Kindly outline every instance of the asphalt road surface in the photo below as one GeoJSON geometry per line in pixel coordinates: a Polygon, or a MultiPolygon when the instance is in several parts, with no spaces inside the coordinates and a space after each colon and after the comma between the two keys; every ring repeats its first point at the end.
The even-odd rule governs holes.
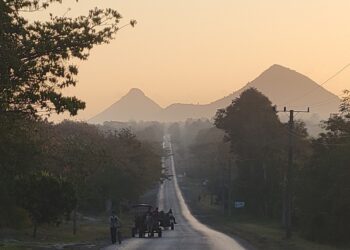
{"type": "Polygon", "coordinates": [[[125,249],[126,250],[209,250],[235,250],[246,249],[232,238],[220,232],[213,230],[202,224],[195,218],[191,214],[186,204],[179,188],[175,172],[174,162],[170,140],[169,136],[165,136],[163,146],[170,151],[170,156],[163,160],[164,165],[174,176],[171,181],[166,181],[161,185],[158,196],[159,210],[169,211],[170,207],[173,211],[177,223],[174,231],[164,229],[162,238],[158,238],[156,233],[154,238],[134,238],[123,241],[122,245],[116,245],[105,248],[105,250],[125,249]]]}

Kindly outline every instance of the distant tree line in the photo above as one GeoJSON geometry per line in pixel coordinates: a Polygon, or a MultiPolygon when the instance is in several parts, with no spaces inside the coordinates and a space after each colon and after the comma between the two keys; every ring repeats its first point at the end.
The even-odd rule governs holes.
{"type": "MultiPolygon", "coordinates": [[[[1,115],[0,134],[1,195],[0,226],[12,226],[17,219],[18,209],[22,209],[31,219],[35,227],[43,223],[56,223],[72,214],[74,219],[77,211],[96,214],[106,211],[106,201],[115,208],[122,203],[134,201],[148,189],[152,187],[161,178],[161,163],[160,158],[162,153],[161,144],[151,144],[145,141],[140,141],[127,129],[115,131],[103,131],[96,126],[77,122],[65,121],[56,125],[43,121],[33,121],[16,117],[1,115]]],[[[157,132],[162,135],[162,129],[157,132]]]]}
{"type": "MultiPolygon", "coordinates": [[[[258,218],[268,218],[280,220],[284,224],[282,213],[283,201],[284,172],[287,165],[288,153],[288,138],[289,134],[288,125],[281,122],[268,98],[255,89],[249,89],[244,92],[227,107],[217,112],[213,124],[209,126],[207,121],[195,121],[202,124],[202,129],[194,130],[190,124],[172,124],[169,130],[173,137],[176,144],[178,159],[185,168],[181,168],[190,178],[194,178],[205,184],[205,188],[211,196],[212,203],[220,204],[228,215],[243,212],[233,208],[233,201],[245,201],[244,212],[258,218]],[[183,138],[194,138],[185,144],[183,138]],[[185,135],[190,132],[191,136],[185,135]]],[[[294,143],[293,188],[292,200],[293,202],[292,219],[293,229],[299,231],[305,238],[317,241],[338,244],[349,243],[348,233],[350,229],[350,162],[350,101],[349,92],[345,91],[339,112],[320,124],[325,131],[315,138],[309,137],[305,124],[301,121],[296,121],[292,134],[294,143]]]]}

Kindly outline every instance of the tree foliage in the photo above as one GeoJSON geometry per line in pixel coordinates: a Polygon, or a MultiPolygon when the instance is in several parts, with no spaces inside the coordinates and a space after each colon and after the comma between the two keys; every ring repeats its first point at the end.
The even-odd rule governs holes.
{"type": "Polygon", "coordinates": [[[231,150],[235,153],[238,170],[238,176],[235,186],[236,194],[238,199],[246,201],[248,209],[257,214],[273,214],[278,204],[275,198],[279,196],[281,192],[281,178],[283,162],[280,157],[286,148],[285,139],[285,135],[282,124],[279,120],[277,115],[274,111],[271,102],[265,96],[255,89],[252,88],[245,91],[226,108],[217,112],[215,119],[215,125],[226,132],[226,139],[231,143],[231,150]]]}
{"type": "MultiPolygon", "coordinates": [[[[79,209],[92,212],[99,212],[103,211],[105,202],[108,200],[114,201],[114,205],[118,204],[122,201],[129,201],[134,200],[159,180],[161,172],[161,163],[160,161],[161,153],[159,149],[145,141],[141,142],[129,129],[123,129],[116,131],[111,131],[81,122],[65,121],[51,127],[51,138],[48,144],[46,155],[48,169],[53,173],[63,176],[72,183],[77,191],[78,205],[79,209]]],[[[157,133],[162,134],[162,129],[157,133]]]]}
{"type": "Polygon", "coordinates": [[[34,116],[43,113],[49,114],[53,112],[60,113],[67,111],[72,115],[76,115],[79,109],[85,108],[85,103],[73,96],[66,96],[61,92],[65,88],[76,85],[77,81],[78,67],[72,63],[72,59],[84,60],[88,58],[90,50],[96,45],[107,43],[112,39],[114,34],[118,31],[118,26],[121,16],[118,12],[112,9],[103,10],[96,8],[92,10],[85,16],[80,16],[75,18],[55,16],[51,14],[49,20],[31,22],[21,15],[25,11],[33,12],[48,8],[52,2],[61,2],[61,0],[42,1],[38,0],[8,0],[0,2],[0,112],[23,112],[34,116]]]}
{"type": "Polygon", "coordinates": [[[324,124],[326,132],[322,134],[312,142],[313,150],[313,154],[305,168],[301,172],[301,178],[300,187],[302,187],[298,194],[299,202],[300,220],[302,233],[308,238],[322,242],[329,242],[337,244],[345,243],[349,243],[348,233],[350,229],[350,186],[349,182],[350,176],[350,116],[349,93],[347,90],[340,106],[340,114],[330,117],[324,124]]]}
{"type": "MultiPolygon", "coordinates": [[[[67,96],[63,93],[65,88],[77,85],[78,67],[73,62],[88,59],[90,51],[94,46],[110,42],[118,30],[129,25],[134,27],[137,21],[131,20],[128,24],[118,27],[121,16],[116,10],[110,9],[103,10],[96,8],[88,12],[86,16],[71,17],[50,15],[46,21],[30,21],[22,14],[26,12],[34,13],[49,8],[52,3],[62,3],[62,0],[0,0],[0,189],[0,199],[5,202],[0,204],[0,218],[5,221],[0,226],[7,226],[7,215],[18,208],[25,209],[30,215],[35,226],[59,221],[63,214],[69,214],[72,209],[94,207],[96,212],[101,212],[104,208],[105,199],[111,199],[117,202],[134,200],[157,181],[161,174],[161,166],[159,149],[156,145],[158,141],[152,141],[152,145],[140,140],[128,130],[116,131],[112,133],[95,126],[67,121],[55,125],[43,119],[42,114],[61,113],[66,111],[75,116],[79,110],[85,108],[85,103],[73,96],[67,96]]],[[[163,135],[156,124],[141,134],[144,140],[151,137],[159,139],[163,135]]]]}
{"type": "MultiPolygon", "coordinates": [[[[196,136],[187,136],[187,138],[195,137],[187,151],[189,156],[182,158],[187,162],[182,164],[189,165],[186,169],[188,176],[205,182],[207,190],[225,210],[234,204],[228,204],[228,200],[245,201],[245,211],[249,214],[260,217],[281,218],[282,194],[284,181],[283,177],[287,161],[288,138],[289,134],[288,125],[281,123],[269,99],[255,89],[249,89],[245,91],[226,108],[218,111],[215,120],[216,127],[206,128],[196,132],[196,136]]],[[[307,131],[303,122],[295,121],[293,134],[294,148],[295,155],[293,168],[295,172],[297,181],[299,181],[299,171],[306,163],[310,154],[310,149],[307,131]]],[[[186,149],[177,150],[178,155],[186,155],[186,149]]],[[[191,134],[190,129],[186,132],[191,134]]]]}
{"type": "Polygon", "coordinates": [[[246,201],[245,212],[258,217],[267,216],[279,220],[281,216],[282,205],[283,175],[287,162],[288,137],[292,137],[294,150],[293,179],[292,185],[294,191],[292,195],[293,204],[292,215],[294,231],[299,231],[305,238],[325,243],[340,245],[349,243],[348,235],[350,222],[350,188],[349,184],[350,172],[350,106],[349,91],[345,91],[338,113],[322,123],[324,130],[317,138],[310,138],[303,122],[295,121],[293,131],[289,131],[288,124],[281,123],[272,108],[270,101],[255,89],[249,89],[245,91],[226,108],[218,111],[215,120],[216,128],[206,129],[200,131],[190,147],[189,156],[181,158],[190,166],[186,168],[189,178],[196,178],[201,181],[206,180],[205,188],[212,195],[216,196],[216,203],[226,208],[229,194],[229,189],[231,185],[231,200],[246,201]],[[220,140],[224,134],[216,132],[218,128],[226,133],[225,141],[230,143],[230,151],[225,151],[225,142],[220,140]],[[232,159],[235,163],[229,172],[229,165],[232,159]],[[232,174],[231,178],[227,177],[232,174]]]}
{"type": "MultiPolygon", "coordinates": [[[[106,210],[105,204],[109,199],[115,207],[122,203],[135,201],[145,192],[160,180],[162,168],[160,144],[158,148],[145,141],[141,141],[127,129],[108,132],[90,124],[67,121],[55,125],[45,122],[31,121],[25,120],[21,122],[16,118],[16,122],[22,125],[22,130],[17,127],[0,138],[3,147],[0,147],[1,157],[1,183],[2,190],[0,198],[7,203],[1,203],[1,209],[0,216],[6,219],[1,225],[7,225],[5,211],[8,215],[16,206],[26,209],[29,213],[35,225],[55,222],[59,220],[63,214],[68,214],[75,208],[82,212],[100,213],[106,210]],[[73,189],[74,197],[71,195],[73,189]]],[[[162,134],[162,129],[157,133],[162,134]]],[[[6,125],[10,128],[10,124],[6,125]]]]}
{"type": "Polygon", "coordinates": [[[17,203],[22,207],[27,210],[33,222],[34,226],[33,237],[35,237],[37,226],[46,223],[59,223],[63,215],[70,213],[75,206],[76,200],[75,191],[72,185],[68,182],[61,178],[58,178],[46,172],[40,172],[35,174],[34,174],[17,179],[16,188],[16,193],[17,203]]]}

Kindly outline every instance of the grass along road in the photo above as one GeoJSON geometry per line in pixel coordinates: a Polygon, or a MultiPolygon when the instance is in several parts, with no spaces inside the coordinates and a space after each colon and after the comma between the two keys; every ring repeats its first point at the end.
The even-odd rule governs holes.
{"type": "MultiPolygon", "coordinates": [[[[108,221],[109,215],[105,215],[90,217],[80,216],[78,223],[78,230],[76,235],[72,235],[72,221],[68,221],[61,223],[58,227],[51,225],[43,225],[38,228],[37,236],[36,240],[32,238],[32,228],[29,224],[22,229],[0,229],[0,249],[13,250],[34,250],[38,249],[42,250],[47,249],[87,249],[98,250],[110,244],[110,238],[109,223],[108,221]]],[[[123,212],[120,216],[122,223],[122,237],[125,239],[131,236],[131,231],[134,221],[133,215],[127,212],[123,212]]],[[[138,202],[143,203],[149,203],[153,205],[156,203],[158,190],[158,185],[155,185],[155,187],[148,191],[142,196],[140,197],[138,202]]]]}
{"type": "Polygon", "coordinates": [[[222,208],[216,205],[210,205],[210,197],[205,195],[201,186],[200,183],[194,181],[187,177],[180,177],[178,180],[186,201],[194,216],[203,223],[215,229],[224,233],[241,239],[246,242],[254,248],[260,250],[314,250],[330,250],[349,249],[349,247],[339,248],[340,247],[328,246],[319,244],[305,240],[296,233],[294,233],[292,240],[284,240],[284,232],[277,221],[265,220],[258,220],[254,218],[243,215],[234,215],[230,217],[222,214],[222,208]],[[198,199],[199,195],[201,195],[200,202],[198,199]]]}
{"type": "MultiPolygon", "coordinates": [[[[62,223],[60,226],[47,225],[39,227],[38,230],[37,238],[33,239],[32,236],[32,228],[30,227],[19,230],[3,229],[0,232],[0,249],[12,250],[16,249],[42,249],[98,249],[109,244],[110,236],[108,220],[108,216],[100,216],[102,217],[87,218],[87,217],[79,219],[77,235],[72,235],[72,221],[62,223]]],[[[129,236],[132,221],[132,217],[126,213],[121,216],[123,222],[122,235],[129,236]]]]}

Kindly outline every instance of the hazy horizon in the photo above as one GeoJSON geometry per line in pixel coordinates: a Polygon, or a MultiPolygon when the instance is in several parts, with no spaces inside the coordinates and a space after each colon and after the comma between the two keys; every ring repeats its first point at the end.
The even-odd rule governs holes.
{"type": "MultiPolygon", "coordinates": [[[[96,6],[114,8],[123,15],[122,25],[135,18],[138,22],[136,29],[128,28],[121,30],[110,44],[94,48],[88,61],[79,63],[79,82],[76,88],[68,89],[66,93],[77,96],[87,102],[87,108],[78,114],[77,119],[86,120],[108,107],[128,92],[130,88],[140,88],[152,99],[163,107],[175,102],[186,103],[208,103],[227,95],[240,88],[273,64],[279,64],[297,71],[320,83],[325,80],[349,62],[350,31],[344,27],[350,19],[347,11],[350,6],[350,2],[345,0],[334,1],[322,0],[283,2],[275,0],[263,1],[231,1],[227,0],[213,1],[204,0],[183,1],[166,1],[156,0],[151,3],[144,1],[132,1],[93,0],[88,2],[65,1],[63,5],[54,5],[47,11],[40,14],[44,18],[50,11],[56,15],[63,15],[68,7],[72,9],[65,15],[74,17],[79,14],[86,14],[88,10],[96,6]]],[[[328,90],[338,95],[350,85],[346,82],[350,75],[350,70],[347,70],[324,86],[328,90]]]]}
{"type": "Polygon", "coordinates": [[[350,83],[350,29],[346,26],[350,20],[350,0],[297,0],[291,1],[269,0],[35,0],[0,0],[0,249],[99,249],[106,250],[203,249],[207,250],[284,249],[292,250],[309,249],[350,249],[350,83]]]}

